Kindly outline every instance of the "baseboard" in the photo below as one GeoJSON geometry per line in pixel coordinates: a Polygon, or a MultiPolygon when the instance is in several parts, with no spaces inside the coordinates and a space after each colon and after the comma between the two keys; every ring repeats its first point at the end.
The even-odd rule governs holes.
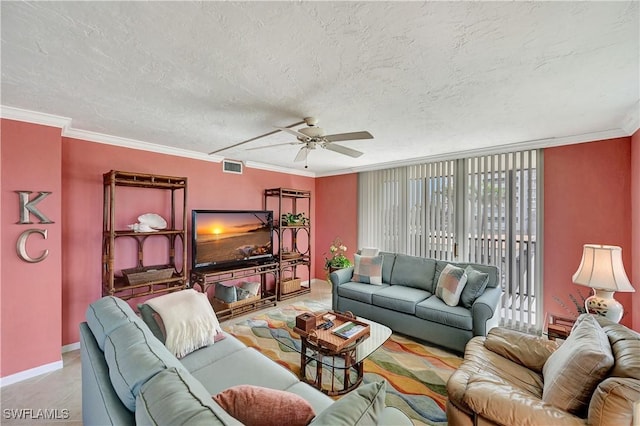
{"type": "Polygon", "coordinates": [[[61,351],[63,354],[69,352],[80,349],[80,342],[76,342],[76,343],[69,344],[62,347],[61,351]]]}
{"type": "Polygon", "coordinates": [[[60,360],[55,362],[47,364],[17,373],[7,376],[0,378],[0,388],[47,373],[49,373],[63,368],[63,362],[64,361],[60,360]]]}

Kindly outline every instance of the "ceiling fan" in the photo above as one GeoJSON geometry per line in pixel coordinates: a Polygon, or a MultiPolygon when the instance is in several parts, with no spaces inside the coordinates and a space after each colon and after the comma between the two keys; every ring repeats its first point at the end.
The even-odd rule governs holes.
{"type": "Polygon", "coordinates": [[[325,149],[355,158],[363,155],[363,152],[334,143],[338,141],[360,140],[365,139],[372,139],[373,137],[369,132],[365,131],[326,135],[323,129],[317,126],[318,119],[312,117],[305,117],[304,122],[308,127],[295,130],[290,127],[303,123],[298,123],[288,127],[275,127],[279,130],[295,135],[298,141],[253,148],[247,150],[252,150],[268,148],[285,145],[302,145],[294,160],[295,162],[306,161],[309,152],[319,147],[325,149]]]}

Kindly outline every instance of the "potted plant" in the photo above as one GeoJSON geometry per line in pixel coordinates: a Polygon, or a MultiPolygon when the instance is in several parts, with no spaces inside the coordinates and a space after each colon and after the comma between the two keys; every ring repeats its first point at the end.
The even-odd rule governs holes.
{"type": "Polygon", "coordinates": [[[304,212],[299,213],[285,213],[281,215],[281,222],[283,226],[304,226],[309,223],[309,219],[306,217],[304,212]]]}
{"type": "Polygon", "coordinates": [[[336,270],[352,266],[351,262],[346,256],[347,247],[343,244],[340,238],[336,238],[332,243],[329,248],[329,256],[325,256],[325,269],[330,273],[336,270]]]}

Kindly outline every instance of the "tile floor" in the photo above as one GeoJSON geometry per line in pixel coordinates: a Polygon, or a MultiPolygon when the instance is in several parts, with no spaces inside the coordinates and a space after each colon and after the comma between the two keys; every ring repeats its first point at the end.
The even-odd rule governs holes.
{"type": "MultiPolygon", "coordinates": [[[[0,424],[5,425],[82,425],[81,373],[80,350],[75,350],[63,354],[63,368],[59,370],[6,386],[0,389],[0,424]],[[44,419],[45,415],[55,419],[44,419]],[[23,418],[18,418],[21,413],[23,418]]],[[[331,303],[331,287],[326,281],[314,280],[311,293],[277,303],[283,306],[299,300],[306,300],[311,299],[326,302],[329,307],[331,303]]],[[[222,326],[229,322],[236,322],[254,316],[257,312],[252,312],[245,315],[223,322],[222,326]]]]}

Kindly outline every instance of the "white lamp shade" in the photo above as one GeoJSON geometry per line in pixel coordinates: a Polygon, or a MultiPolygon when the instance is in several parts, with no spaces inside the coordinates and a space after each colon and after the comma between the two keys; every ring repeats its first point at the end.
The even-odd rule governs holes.
{"type": "Polygon", "coordinates": [[[579,267],[572,277],[574,283],[590,287],[596,289],[617,292],[635,292],[625,272],[622,260],[622,247],[591,244],[585,244],[583,250],[583,256],[579,267]]]}

